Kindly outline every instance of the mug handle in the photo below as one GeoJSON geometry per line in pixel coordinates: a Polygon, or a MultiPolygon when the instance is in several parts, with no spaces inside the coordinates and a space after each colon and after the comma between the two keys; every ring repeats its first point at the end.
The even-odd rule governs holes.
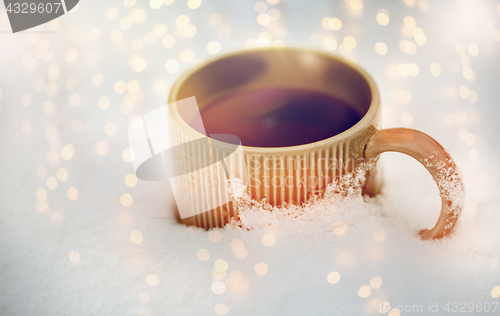
{"type": "MultiPolygon", "coordinates": [[[[421,238],[425,240],[443,237],[451,231],[463,207],[464,199],[464,191],[461,176],[456,165],[447,151],[435,140],[429,136],[419,131],[406,128],[391,128],[376,131],[367,143],[364,152],[364,159],[369,164],[376,161],[381,153],[386,152],[398,152],[406,154],[418,160],[431,174],[439,189],[442,203],[440,216],[435,226],[429,230],[425,229],[420,232],[421,238]]],[[[375,195],[379,187],[376,180],[375,169],[367,171],[367,179],[365,185],[364,192],[369,195],[375,195]]]]}

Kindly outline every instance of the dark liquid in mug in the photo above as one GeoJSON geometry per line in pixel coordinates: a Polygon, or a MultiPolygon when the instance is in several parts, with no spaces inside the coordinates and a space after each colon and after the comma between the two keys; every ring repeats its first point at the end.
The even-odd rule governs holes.
{"type": "MultiPolygon", "coordinates": [[[[329,138],[345,131],[361,120],[362,116],[353,106],[331,95],[314,91],[286,88],[270,88],[259,90],[238,92],[222,97],[203,107],[200,112],[204,126],[207,135],[214,134],[228,134],[238,136],[243,146],[264,147],[282,147],[306,144],[329,138]]],[[[200,127],[191,125],[201,133],[200,127]]]]}

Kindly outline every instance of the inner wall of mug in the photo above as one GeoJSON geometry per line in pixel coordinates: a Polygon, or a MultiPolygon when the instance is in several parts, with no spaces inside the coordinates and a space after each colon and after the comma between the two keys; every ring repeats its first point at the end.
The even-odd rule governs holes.
{"type": "MultiPolygon", "coordinates": [[[[195,96],[200,110],[218,99],[234,94],[247,91],[257,91],[262,89],[277,88],[297,89],[312,91],[332,96],[344,102],[354,109],[361,119],[367,112],[372,100],[372,96],[369,84],[363,76],[348,63],[339,57],[315,51],[288,49],[270,49],[266,50],[245,51],[220,58],[208,63],[192,73],[181,83],[174,98],[178,100],[195,96]]],[[[184,113],[180,107],[179,113],[182,118],[195,129],[199,129],[189,123],[189,115],[184,113]]],[[[257,147],[267,147],[266,145],[257,147]]]]}

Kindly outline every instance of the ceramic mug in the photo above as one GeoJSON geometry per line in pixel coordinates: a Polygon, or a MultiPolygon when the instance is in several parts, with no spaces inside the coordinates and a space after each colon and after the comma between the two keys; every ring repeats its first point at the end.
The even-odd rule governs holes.
{"type": "MultiPolygon", "coordinates": [[[[251,197],[258,201],[262,200],[274,206],[286,204],[300,204],[307,201],[312,195],[325,189],[328,184],[352,172],[361,164],[370,162],[372,166],[381,153],[390,151],[404,153],[418,160],[429,171],[439,188],[442,204],[440,216],[434,227],[420,231],[421,239],[430,239],[444,236],[451,231],[462,209],[464,197],[462,181],[457,168],[451,157],[436,140],[421,132],[405,128],[381,129],[381,98],[375,81],[365,70],[348,60],[338,56],[315,50],[289,47],[247,50],[239,51],[218,57],[188,71],[177,80],[170,92],[168,103],[172,104],[168,109],[170,136],[173,145],[181,144],[187,139],[196,139],[204,136],[188,122],[177,101],[195,96],[200,110],[216,99],[242,91],[249,91],[276,87],[309,90],[331,95],[348,103],[363,115],[358,122],[346,130],[332,137],[306,144],[283,147],[262,147],[242,146],[244,163],[233,157],[226,162],[228,168],[248,175],[246,180],[251,197]]],[[[238,216],[231,202],[185,219],[184,223],[206,228],[222,227],[238,216]]],[[[198,203],[200,199],[221,200],[206,190],[202,184],[191,180],[182,185],[184,192],[180,197],[176,197],[177,202],[198,203]]],[[[178,152],[173,162],[175,168],[185,168],[197,163],[195,159],[187,158],[201,154],[193,147],[187,147],[178,152]]],[[[212,139],[205,153],[215,159],[228,156],[230,149],[224,141],[212,139]]],[[[374,195],[381,191],[375,167],[368,171],[363,190],[365,194],[374,195]]]]}

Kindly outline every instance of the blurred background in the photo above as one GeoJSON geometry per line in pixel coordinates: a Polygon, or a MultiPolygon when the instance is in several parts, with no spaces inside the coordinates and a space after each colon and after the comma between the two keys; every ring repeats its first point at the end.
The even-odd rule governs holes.
{"type": "MultiPolygon", "coordinates": [[[[500,113],[500,2],[480,0],[435,1],[423,0],[374,1],[272,0],[263,1],[179,0],[138,0],[110,1],[82,0],[75,9],[54,21],[20,33],[12,34],[5,8],[0,4],[0,315],[284,315],[308,313],[288,308],[293,302],[305,306],[326,302],[388,301],[404,304],[455,301],[494,302],[500,297],[499,169],[498,165],[500,113]],[[321,229],[281,224],[280,229],[257,227],[250,232],[230,227],[209,233],[177,224],[173,214],[174,203],[168,183],[138,181],[133,172],[126,130],[139,116],[165,104],[172,83],[186,70],[220,54],[247,48],[275,46],[311,47],[349,58],[372,74],[382,94],[384,127],[412,127],[432,136],[448,149],[463,173],[466,190],[466,207],[458,225],[456,237],[423,245],[412,233],[436,222],[440,201],[437,189],[424,168],[410,158],[397,154],[383,154],[382,164],[386,186],[382,197],[365,205],[361,198],[349,207],[338,207],[363,216],[374,210],[375,218],[367,216],[356,236],[343,244],[326,242],[332,226],[321,229]],[[353,266],[351,259],[373,248],[373,232],[365,230],[375,223],[384,229],[383,238],[375,237],[380,259],[353,266]],[[340,269],[326,252],[351,266],[343,285],[333,289],[331,271],[340,269]],[[388,287],[377,295],[378,279],[366,289],[363,285],[385,273],[388,287]],[[248,257],[234,259],[235,239],[245,243],[248,257]],[[268,263],[263,273],[259,261],[268,263]]],[[[390,310],[391,316],[413,314],[390,310]]]]}

